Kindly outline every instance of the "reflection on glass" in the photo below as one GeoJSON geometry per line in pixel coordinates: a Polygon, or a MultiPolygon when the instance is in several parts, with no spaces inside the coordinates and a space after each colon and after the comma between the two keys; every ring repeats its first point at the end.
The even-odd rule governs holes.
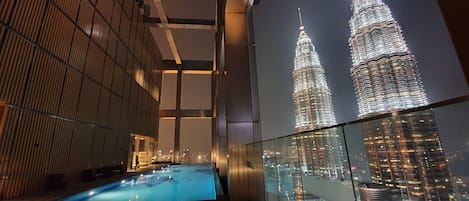
{"type": "Polygon", "coordinates": [[[449,174],[433,115],[433,111],[427,110],[414,113],[399,115],[363,123],[365,148],[371,175],[371,181],[376,184],[382,184],[391,189],[392,195],[397,195],[406,200],[429,200],[438,197],[442,200],[452,200],[454,197],[449,174]]]}
{"type": "MultiPolygon", "coordinates": [[[[325,129],[320,129],[262,142],[262,155],[266,200],[323,200],[332,201],[355,200],[381,200],[404,201],[414,200],[431,201],[469,200],[469,175],[468,171],[469,167],[468,157],[469,149],[469,95],[463,99],[465,102],[429,109],[424,108],[413,112],[387,113],[382,118],[364,119],[359,123],[352,123],[325,129]],[[334,161],[322,161],[309,150],[316,149],[310,137],[315,134],[334,133],[342,139],[339,143],[344,144],[343,172],[320,168],[316,170],[316,163],[324,162],[335,168],[334,161]],[[336,179],[330,179],[332,175],[337,175],[336,179]]],[[[324,163],[321,167],[329,166],[324,163]]]]}

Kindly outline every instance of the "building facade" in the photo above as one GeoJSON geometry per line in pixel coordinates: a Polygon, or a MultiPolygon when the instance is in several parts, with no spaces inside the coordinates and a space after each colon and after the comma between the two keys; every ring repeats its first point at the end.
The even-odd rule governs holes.
{"type": "Polygon", "coordinates": [[[352,5],[353,14],[349,22],[351,33],[349,44],[351,50],[353,66],[351,72],[359,109],[359,117],[362,118],[388,112],[397,112],[392,117],[365,122],[363,126],[365,150],[368,158],[371,177],[372,182],[385,185],[392,190],[393,194],[399,196],[404,200],[450,200],[454,197],[449,174],[433,115],[431,110],[415,114],[407,114],[399,115],[397,111],[427,105],[428,101],[425,94],[415,58],[409,51],[400,26],[393,18],[389,7],[381,0],[353,0],[352,5]]]}
{"type": "MultiPolygon", "coordinates": [[[[304,28],[301,17],[300,12],[300,31],[295,51],[293,78],[294,84],[293,100],[294,104],[296,120],[295,131],[300,132],[336,125],[336,120],[333,108],[331,91],[328,86],[326,79],[325,71],[320,62],[319,57],[311,40],[304,28]]],[[[297,139],[299,147],[299,154],[301,158],[301,168],[304,173],[317,175],[331,179],[336,179],[342,177],[343,173],[343,156],[342,147],[339,136],[336,129],[328,129],[323,131],[319,131],[312,133],[306,133],[297,139]]]]}

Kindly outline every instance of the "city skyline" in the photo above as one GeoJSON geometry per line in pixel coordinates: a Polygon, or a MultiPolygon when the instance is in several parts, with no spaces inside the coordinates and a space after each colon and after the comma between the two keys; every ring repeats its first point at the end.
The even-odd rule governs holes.
{"type": "MultiPolygon", "coordinates": [[[[274,0],[254,6],[254,25],[256,37],[256,49],[259,84],[263,140],[294,133],[293,115],[293,107],[288,105],[291,95],[287,93],[293,90],[286,84],[292,80],[284,75],[292,68],[287,68],[291,63],[292,53],[288,52],[295,48],[288,44],[296,44],[284,35],[292,35],[290,30],[298,26],[296,10],[299,6],[304,10],[303,19],[307,32],[311,33],[311,38],[321,58],[332,93],[338,123],[355,120],[358,115],[358,105],[355,101],[351,77],[349,73],[352,66],[347,40],[350,35],[348,20],[352,14],[350,9],[351,1],[330,2],[326,1],[295,1],[290,4],[284,4],[280,1],[274,0]],[[265,21],[277,21],[275,25],[265,21]]],[[[430,103],[465,95],[468,90],[463,78],[460,67],[436,1],[425,1],[419,0],[415,2],[395,1],[388,1],[394,15],[401,24],[410,50],[416,57],[419,63],[424,83],[428,83],[425,87],[430,103]],[[428,41],[434,41],[434,46],[439,48],[429,48],[428,41]]]]}

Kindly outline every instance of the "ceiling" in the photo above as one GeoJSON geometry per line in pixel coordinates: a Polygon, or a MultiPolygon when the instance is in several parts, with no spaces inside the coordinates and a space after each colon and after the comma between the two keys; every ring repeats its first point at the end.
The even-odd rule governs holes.
{"type": "Polygon", "coordinates": [[[214,56],[215,36],[216,0],[145,0],[144,3],[147,7],[146,16],[147,14],[146,22],[151,24],[150,29],[158,45],[164,60],[174,60],[177,64],[179,59],[182,62],[191,60],[204,61],[212,61],[214,56]]]}

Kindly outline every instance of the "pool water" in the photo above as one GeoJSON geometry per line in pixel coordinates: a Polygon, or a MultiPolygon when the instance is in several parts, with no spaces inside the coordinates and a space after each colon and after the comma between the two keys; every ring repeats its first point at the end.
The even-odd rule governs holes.
{"type": "Polygon", "coordinates": [[[150,171],[143,174],[134,176],[125,180],[108,184],[67,198],[63,201],[151,201],[181,201],[204,200],[216,200],[215,179],[213,170],[210,165],[197,165],[191,166],[177,165],[173,165],[168,167],[157,170],[150,171]]]}

